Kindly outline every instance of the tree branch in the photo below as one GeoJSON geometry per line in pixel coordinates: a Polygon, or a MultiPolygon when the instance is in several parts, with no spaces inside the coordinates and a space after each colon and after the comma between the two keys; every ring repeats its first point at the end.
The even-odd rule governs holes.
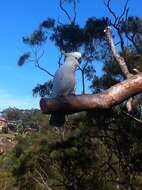
{"type": "Polygon", "coordinates": [[[48,114],[55,112],[61,112],[61,111],[67,114],[71,114],[77,112],[92,110],[103,109],[108,109],[112,107],[121,103],[127,99],[137,94],[142,92],[142,73],[135,75],[128,79],[124,81],[113,86],[104,92],[92,95],[76,95],[78,96],[73,95],[61,97],[59,97],[55,99],[47,99],[45,98],[41,99],[40,103],[40,107],[42,112],[48,114]]]}
{"type": "Polygon", "coordinates": [[[66,10],[63,6],[64,0],[60,0],[59,4],[60,8],[65,14],[69,20],[70,22],[71,24],[72,22],[72,20],[70,16],[66,10]]]}
{"type": "Polygon", "coordinates": [[[77,3],[76,0],[73,0],[73,6],[74,14],[73,23],[75,23],[77,14],[76,7],[77,7],[77,3]]]}
{"type": "MultiPolygon", "coordinates": [[[[120,67],[122,72],[124,76],[128,79],[132,76],[133,76],[129,71],[126,63],[124,58],[121,56],[120,55],[117,51],[115,47],[112,35],[112,32],[110,27],[106,27],[106,29],[104,31],[106,34],[107,39],[113,54],[120,67]]],[[[131,97],[127,102],[126,106],[129,113],[130,112],[132,111],[132,101],[133,101],[131,97]]],[[[121,34],[120,36],[121,42],[122,44],[123,40],[121,38],[121,34]]],[[[119,29],[118,32],[119,34],[119,29]]]]}
{"type": "Polygon", "coordinates": [[[128,116],[128,117],[141,124],[142,124],[142,120],[139,119],[126,112],[123,112],[124,114],[128,116]]]}
{"type": "Polygon", "coordinates": [[[64,13],[67,17],[69,21],[71,24],[74,23],[75,23],[77,14],[77,0],[73,0],[71,1],[73,5],[73,16],[70,15],[66,9],[65,9],[63,4],[67,1],[65,0],[60,0],[59,2],[59,6],[60,8],[64,13]]]}
{"type": "Polygon", "coordinates": [[[45,72],[52,77],[54,77],[54,75],[49,72],[49,71],[42,67],[38,64],[35,64],[35,68],[36,67],[41,70],[45,72]]]}
{"type": "Polygon", "coordinates": [[[78,66],[79,69],[77,70],[80,70],[81,74],[82,84],[82,94],[85,94],[85,70],[88,64],[88,61],[86,61],[84,65],[82,67],[78,66]]]}
{"type": "Polygon", "coordinates": [[[120,29],[121,22],[122,22],[125,17],[125,21],[127,19],[128,15],[128,13],[129,9],[127,8],[128,4],[128,1],[130,0],[126,0],[125,5],[124,3],[124,7],[120,16],[115,13],[112,9],[110,4],[111,2],[111,0],[107,0],[107,2],[104,2],[106,7],[107,7],[108,10],[113,17],[114,18],[114,22],[111,22],[111,24],[116,30],[120,39],[120,45],[123,53],[125,56],[125,49],[123,37],[121,32],[120,29]]]}
{"type": "Polygon", "coordinates": [[[138,45],[136,44],[135,39],[136,33],[135,33],[130,36],[127,31],[125,31],[125,35],[128,39],[134,46],[138,54],[140,51],[140,49],[138,45]]]}
{"type": "Polygon", "coordinates": [[[113,54],[116,60],[120,67],[122,72],[126,78],[128,78],[132,76],[132,75],[129,71],[126,63],[123,57],[121,56],[120,55],[117,51],[115,47],[112,35],[112,32],[111,27],[107,27],[104,31],[106,34],[107,39],[113,54]]]}
{"type": "Polygon", "coordinates": [[[58,64],[59,68],[61,65],[61,61],[63,56],[63,52],[62,51],[59,57],[58,64]]]}
{"type": "Polygon", "coordinates": [[[54,75],[52,74],[46,69],[40,66],[39,61],[44,54],[44,50],[41,55],[38,56],[38,49],[34,50],[35,49],[32,49],[33,55],[34,56],[33,60],[29,60],[29,61],[34,63],[35,67],[36,67],[41,70],[47,73],[49,76],[54,77],[54,75]]]}
{"type": "Polygon", "coordinates": [[[127,15],[126,16],[127,19],[128,11],[127,5],[128,7],[128,1],[130,0],[126,0],[122,13],[119,17],[118,20],[118,25],[121,21],[122,17],[123,19],[123,16],[127,15]]]}
{"type": "Polygon", "coordinates": [[[116,23],[118,19],[118,17],[112,9],[110,5],[111,0],[107,0],[107,1],[108,2],[104,1],[105,6],[106,6],[113,17],[114,17],[115,21],[114,23],[116,23]]]}

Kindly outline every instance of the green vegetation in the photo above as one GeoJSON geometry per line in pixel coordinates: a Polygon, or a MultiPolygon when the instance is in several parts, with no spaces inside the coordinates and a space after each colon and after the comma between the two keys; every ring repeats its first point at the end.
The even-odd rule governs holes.
{"type": "Polygon", "coordinates": [[[41,111],[37,109],[29,110],[23,110],[15,108],[8,108],[4,110],[3,109],[2,116],[5,118],[9,121],[13,121],[16,125],[16,131],[19,134],[21,134],[25,132],[29,129],[33,129],[37,130],[37,131],[41,129],[41,124],[43,128],[43,126],[47,126],[48,122],[48,116],[44,115],[40,112],[41,111]]]}
{"type": "Polygon", "coordinates": [[[124,107],[116,107],[111,110],[79,114],[71,118],[64,128],[59,130],[52,128],[43,127],[41,131],[30,135],[16,136],[17,144],[11,152],[4,156],[0,157],[1,167],[1,174],[3,177],[0,185],[3,185],[4,181],[9,189],[9,185],[21,190],[25,190],[29,189],[34,190],[42,190],[46,189],[61,190],[70,190],[75,189],[79,190],[86,189],[92,190],[96,189],[103,190],[115,190],[118,186],[120,190],[134,189],[141,190],[142,184],[142,166],[141,162],[142,156],[142,136],[141,138],[142,130],[141,125],[136,121],[124,114],[124,107]]]}

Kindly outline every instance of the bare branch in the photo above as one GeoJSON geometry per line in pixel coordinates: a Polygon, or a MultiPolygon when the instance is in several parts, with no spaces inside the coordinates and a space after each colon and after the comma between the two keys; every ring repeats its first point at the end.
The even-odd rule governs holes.
{"type": "Polygon", "coordinates": [[[85,94],[85,70],[88,64],[88,61],[86,61],[84,65],[81,67],[82,66],[78,66],[78,71],[79,69],[81,73],[82,85],[82,94],[85,94]]]}
{"type": "Polygon", "coordinates": [[[72,23],[72,21],[71,17],[63,6],[64,0],[60,0],[59,5],[61,10],[64,12],[68,19],[69,19],[70,23],[72,23]]]}
{"type": "Polygon", "coordinates": [[[114,18],[114,22],[111,22],[111,24],[116,30],[120,39],[120,44],[123,54],[125,54],[125,50],[123,37],[121,32],[120,29],[120,25],[123,20],[124,17],[124,15],[126,20],[128,16],[128,13],[129,9],[127,8],[128,4],[128,1],[130,0],[126,0],[123,10],[120,16],[115,13],[112,9],[110,5],[111,0],[107,0],[107,4],[105,1],[105,6],[106,6],[110,13],[113,17],[114,18]]]}
{"type": "Polygon", "coordinates": [[[133,44],[135,48],[138,53],[140,52],[140,49],[138,45],[136,44],[135,39],[136,33],[132,34],[134,35],[129,35],[127,31],[125,31],[125,35],[132,44],[133,44]]]}
{"type": "Polygon", "coordinates": [[[129,98],[126,104],[126,105],[128,112],[131,112],[132,111],[132,107],[133,99],[132,97],[130,98],[129,98]]]}
{"type": "Polygon", "coordinates": [[[125,14],[127,18],[128,12],[128,7],[127,9],[128,3],[129,0],[126,0],[123,11],[122,10],[122,14],[118,17],[118,25],[120,23],[122,18],[123,18],[123,17],[125,14]]]}
{"type": "Polygon", "coordinates": [[[75,23],[77,14],[76,10],[77,4],[76,0],[73,0],[73,6],[74,14],[73,23],[75,23]]]}
{"type": "Polygon", "coordinates": [[[47,190],[52,190],[49,186],[47,180],[48,182],[48,177],[46,173],[43,169],[39,168],[41,169],[39,170],[36,169],[36,173],[37,173],[39,177],[37,178],[36,178],[32,176],[35,181],[37,182],[47,190]],[[44,176],[45,174],[46,178],[44,176]]]}
{"type": "Polygon", "coordinates": [[[90,110],[105,109],[111,108],[112,107],[121,103],[127,99],[137,94],[142,92],[142,73],[135,75],[124,81],[113,86],[104,92],[92,95],[85,95],[71,96],[59,97],[55,99],[41,99],[40,103],[40,107],[43,113],[49,114],[54,112],[58,112],[62,111],[62,112],[70,114],[72,113],[90,110]]]}
{"type": "Polygon", "coordinates": [[[60,0],[59,4],[60,8],[64,13],[67,17],[70,23],[75,23],[77,14],[77,0],[72,0],[73,8],[73,15],[72,17],[64,7],[63,4],[64,4],[66,0],[60,0]]]}
{"type": "Polygon", "coordinates": [[[139,119],[126,112],[123,112],[124,114],[128,116],[128,117],[141,124],[142,124],[142,120],[139,119]]]}
{"type": "Polygon", "coordinates": [[[126,78],[128,78],[132,76],[132,75],[129,71],[126,63],[123,57],[121,56],[120,55],[117,51],[115,47],[112,35],[111,27],[107,27],[104,32],[106,33],[106,36],[108,40],[108,42],[111,48],[113,54],[120,67],[122,72],[126,78]]]}
{"type": "Polygon", "coordinates": [[[34,63],[35,67],[36,67],[41,70],[48,74],[49,76],[54,77],[54,75],[52,74],[46,69],[40,66],[39,61],[43,56],[44,55],[44,51],[43,50],[39,56],[38,54],[39,50],[38,46],[37,48],[33,49],[35,48],[32,48],[32,52],[34,57],[33,57],[31,61],[29,58],[29,61],[34,63]]]}
{"type": "Polygon", "coordinates": [[[49,72],[49,71],[42,67],[38,64],[35,64],[35,68],[36,67],[41,70],[45,72],[52,77],[54,77],[54,75],[49,72]]]}
{"type": "Polygon", "coordinates": [[[61,65],[61,61],[63,56],[63,52],[62,51],[59,57],[58,64],[59,68],[61,65]]]}
{"type": "Polygon", "coordinates": [[[83,70],[81,70],[82,82],[82,94],[85,94],[85,78],[84,74],[85,74],[83,70]]]}
{"type": "Polygon", "coordinates": [[[117,23],[118,17],[112,9],[110,5],[111,0],[107,0],[107,3],[105,0],[104,3],[113,17],[114,17],[115,21],[114,20],[114,25],[117,23]]]}
{"type": "Polygon", "coordinates": [[[114,18],[114,22],[111,24],[117,29],[118,29],[121,22],[124,16],[127,18],[128,14],[128,10],[130,9],[127,8],[129,0],[126,0],[125,5],[124,3],[124,7],[120,16],[115,13],[112,9],[110,4],[111,2],[111,0],[107,0],[107,2],[104,1],[104,3],[110,13],[113,17],[114,18]]]}

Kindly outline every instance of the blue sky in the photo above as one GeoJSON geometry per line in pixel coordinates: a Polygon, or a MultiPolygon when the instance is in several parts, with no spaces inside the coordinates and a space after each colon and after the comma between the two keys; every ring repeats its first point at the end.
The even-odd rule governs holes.
{"type": "MultiPolygon", "coordinates": [[[[32,98],[32,90],[34,86],[38,83],[43,83],[50,79],[48,76],[41,71],[37,70],[32,64],[28,63],[21,67],[17,66],[17,61],[20,55],[24,52],[28,50],[26,46],[22,43],[22,37],[29,35],[35,30],[42,21],[49,17],[54,17],[52,18],[59,19],[63,22],[67,20],[66,19],[63,14],[60,10],[58,6],[58,0],[1,0],[0,11],[0,110],[8,107],[29,108],[39,108],[39,98],[32,98]]],[[[107,11],[103,4],[103,0],[81,0],[78,9],[77,22],[82,25],[84,24],[85,20],[89,17],[95,16],[96,17],[109,16],[107,11]]],[[[45,67],[53,73],[55,72],[56,68],[56,64],[58,56],[58,50],[49,43],[46,46],[46,56],[42,63],[45,67]]],[[[130,0],[129,4],[130,8],[130,15],[136,15],[141,16],[142,9],[141,0],[130,0]]],[[[118,12],[120,12],[125,0],[112,0],[114,9],[118,12]]],[[[100,70],[100,66],[96,66],[97,70],[100,70]]],[[[80,84],[78,81],[78,90],[80,84]]]]}

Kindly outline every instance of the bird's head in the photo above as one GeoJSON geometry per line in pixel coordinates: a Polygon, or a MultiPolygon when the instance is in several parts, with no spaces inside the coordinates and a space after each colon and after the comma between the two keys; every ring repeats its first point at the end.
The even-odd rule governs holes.
{"type": "Polygon", "coordinates": [[[65,57],[72,57],[76,59],[79,64],[81,61],[82,56],[80,52],[71,52],[69,53],[64,53],[65,57]]]}

